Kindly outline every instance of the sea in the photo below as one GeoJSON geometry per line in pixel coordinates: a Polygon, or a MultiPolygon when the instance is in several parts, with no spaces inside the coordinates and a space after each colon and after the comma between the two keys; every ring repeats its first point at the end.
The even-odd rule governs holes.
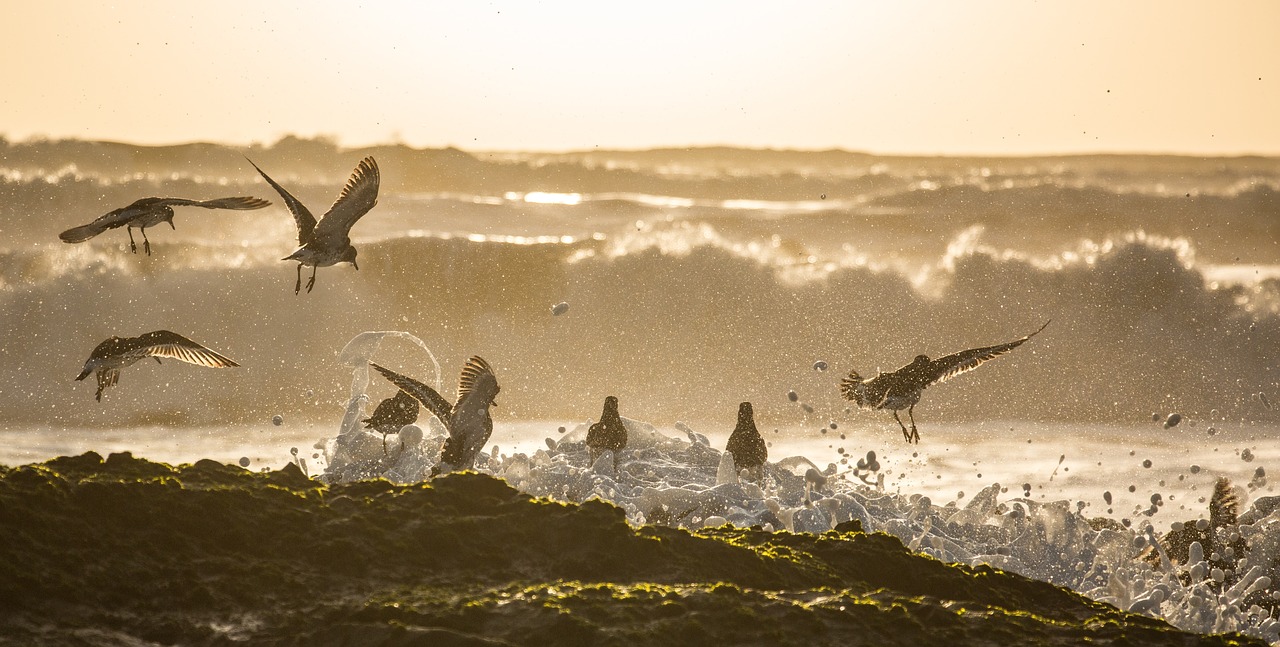
{"type": "MultiPolygon", "coordinates": [[[[369,359],[434,386],[452,400],[458,372],[470,355],[486,358],[500,382],[493,434],[479,468],[553,497],[569,463],[604,479],[568,498],[601,497],[622,505],[636,523],[647,521],[634,488],[692,483],[689,473],[648,469],[643,484],[569,456],[608,395],[619,397],[621,415],[653,436],[664,458],[634,456],[642,465],[670,465],[697,444],[719,452],[734,426],[739,402],[751,402],[772,461],[816,469],[829,497],[860,489],[913,503],[873,509],[865,521],[947,561],[984,561],[956,529],[935,542],[915,518],[876,516],[916,505],[1008,515],[1016,499],[1025,514],[1061,503],[1082,518],[1108,518],[1140,541],[1206,516],[1217,478],[1229,478],[1245,509],[1274,495],[1268,472],[1280,457],[1280,158],[1100,155],[989,158],[885,156],[854,152],[714,148],[536,153],[416,149],[398,144],[346,150],[327,140],[288,137],[274,144],[235,147],[213,144],[149,147],[114,142],[0,141],[0,464],[14,466],[88,452],[123,452],[174,464],[209,458],[259,471],[293,463],[320,477],[344,449],[337,439],[395,388],[362,366],[369,359]],[[319,268],[314,290],[295,294],[296,263],[281,261],[297,247],[294,219],[245,158],[249,158],[319,215],[331,204],[360,158],[374,156],[382,170],[378,204],[350,230],[359,264],[319,268]],[[927,390],[912,413],[922,438],[910,445],[889,412],[860,410],[839,396],[841,378],[894,370],[921,354],[933,357],[1019,339],[1045,329],[1008,354],[927,390]],[[98,342],[162,329],[178,332],[240,363],[217,370],[175,361],[137,363],[95,401],[95,380],[74,381],[98,342]],[[256,212],[178,207],[174,223],[147,229],[152,254],[131,253],[127,232],[116,228],[80,245],[60,242],[57,234],[148,195],[202,199],[255,195],[274,204],[256,212]],[[343,348],[370,332],[387,334],[354,365],[343,348]]],[[[1199,631],[1240,629],[1276,642],[1280,623],[1245,593],[1272,590],[1259,571],[1213,619],[1172,604],[1171,584],[1130,584],[1124,603],[1199,631]]],[[[1098,580],[1049,577],[1054,582],[1103,597],[1098,580]]],[[[676,519],[684,527],[735,519],[723,512],[676,519]]],[[[711,466],[697,492],[733,479],[711,466]]],[[[396,477],[374,453],[367,476],[396,477]]],[[[1255,510],[1256,536],[1271,508],[1255,510]]],[[[385,456],[407,449],[392,435],[385,456]]]]}

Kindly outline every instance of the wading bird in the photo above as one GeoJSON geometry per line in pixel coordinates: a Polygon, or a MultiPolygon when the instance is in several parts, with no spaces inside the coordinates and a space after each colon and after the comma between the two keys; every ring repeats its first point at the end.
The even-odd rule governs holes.
{"type": "Polygon", "coordinates": [[[1047,322],[1039,330],[1013,342],[993,346],[962,351],[934,360],[925,355],[919,355],[909,364],[890,373],[878,373],[874,378],[864,379],[855,370],[840,382],[839,388],[841,395],[864,409],[889,409],[900,426],[907,442],[919,442],[919,436],[913,416],[913,408],[919,402],[923,389],[974,369],[980,365],[1021,345],[1047,327],[1047,322]],[[904,408],[908,410],[911,426],[909,431],[896,413],[904,408]]]}
{"type": "Polygon", "coordinates": [[[371,416],[363,420],[366,429],[372,429],[383,434],[384,456],[387,452],[386,437],[393,433],[399,433],[404,426],[414,423],[417,419],[420,409],[418,401],[406,392],[400,389],[393,397],[385,399],[379,403],[371,416]]]}
{"type": "Polygon", "coordinates": [[[726,449],[732,456],[736,470],[749,470],[756,479],[763,473],[763,466],[767,459],[767,447],[755,424],[752,406],[750,402],[742,402],[739,407],[737,423],[727,442],[726,449]]]}
{"type": "Polygon", "coordinates": [[[611,395],[606,397],[600,419],[589,427],[587,436],[585,441],[589,452],[589,460],[593,465],[599,456],[606,450],[613,452],[614,467],[617,467],[619,459],[618,453],[627,445],[627,430],[620,417],[618,410],[618,401],[616,397],[611,395]]]}

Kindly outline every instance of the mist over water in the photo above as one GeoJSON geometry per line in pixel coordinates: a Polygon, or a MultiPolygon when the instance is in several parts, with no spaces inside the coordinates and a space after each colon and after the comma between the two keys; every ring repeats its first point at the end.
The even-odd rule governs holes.
{"type": "MultiPolygon", "coordinates": [[[[1280,419],[1256,394],[1280,401],[1280,164],[1274,160],[1117,157],[969,160],[709,149],[559,156],[483,155],[390,147],[340,152],[323,142],[290,140],[246,153],[319,215],[329,205],[357,159],[373,153],[384,171],[379,205],[353,228],[360,270],[344,265],[320,269],[314,293],[293,296],[295,265],[278,260],[295,248],[292,218],[235,149],[207,145],[153,149],[84,142],[4,145],[0,174],[0,330],[8,341],[0,349],[0,418],[10,423],[90,426],[206,424],[271,418],[337,419],[345,405],[347,376],[335,354],[362,330],[406,330],[430,344],[449,377],[474,353],[489,359],[503,385],[497,419],[583,419],[595,416],[605,395],[618,395],[626,415],[637,419],[720,421],[730,426],[738,402],[751,400],[762,418],[781,424],[820,423],[846,409],[835,386],[850,371],[894,370],[922,352],[933,356],[1009,341],[1054,322],[1031,342],[975,373],[929,390],[916,412],[920,422],[1005,418],[1135,423],[1172,410],[1206,419],[1272,421],[1280,419]],[[72,382],[97,342],[163,328],[181,333],[242,363],[242,368],[215,371],[173,362],[130,366],[96,404],[91,381],[72,382]],[[178,209],[175,226],[149,229],[153,256],[129,254],[126,232],[112,229],[87,244],[63,245],[56,233],[149,194],[201,199],[251,194],[277,203],[255,213],[178,209]],[[815,413],[786,400],[793,389],[815,413]],[[571,306],[563,316],[550,312],[561,301],[571,306]]],[[[407,347],[399,371],[426,379],[430,369],[407,347]]]]}

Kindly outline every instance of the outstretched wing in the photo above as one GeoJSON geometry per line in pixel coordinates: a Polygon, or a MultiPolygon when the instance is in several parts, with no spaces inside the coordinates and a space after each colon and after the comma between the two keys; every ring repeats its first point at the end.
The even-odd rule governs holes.
{"type": "Polygon", "coordinates": [[[921,387],[926,387],[933,384],[943,382],[951,378],[974,369],[984,363],[1016,348],[1043,330],[1048,325],[1048,321],[1040,329],[1020,339],[1008,343],[982,348],[971,349],[948,355],[930,362],[924,377],[926,381],[921,387]]]}
{"type": "Polygon", "coordinates": [[[157,330],[124,342],[123,353],[175,359],[190,363],[209,367],[220,368],[239,366],[236,362],[181,335],[165,330],[157,330]]]}
{"type": "Polygon", "coordinates": [[[264,208],[270,205],[269,201],[253,197],[231,197],[201,201],[177,198],[166,198],[158,199],[157,204],[169,206],[188,206],[201,207],[209,209],[252,210],[264,208]]]}
{"type": "Polygon", "coordinates": [[[495,395],[499,389],[496,379],[489,364],[482,358],[478,356],[472,356],[467,360],[460,374],[457,401],[462,403],[483,378],[494,382],[492,387],[495,395]]]}
{"type": "Polygon", "coordinates": [[[447,428],[450,424],[452,406],[438,393],[430,387],[409,377],[402,375],[371,362],[370,365],[387,379],[427,407],[447,428]]]}
{"type": "Polygon", "coordinates": [[[316,226],[316,219],[302,203],[280,185],[273,180],[250,160],[246,159],[277,192],[281,197],[294,217],[298,232],[298,239],[299,245],[304,245],[312,239],[313,232],[316,226]]]}
{"type": "Polygon", "coordinates": [[[347,239],[351,227],[376,204],[380,181],[380,172],[374,157],[366,157],[358,164],[338,197],[317,225],[315,235],[319,238],[336,241],[347,239]]]}
{"type": "Polygon", "coordinates": [[[127,206],[116,209],[99,217],[87,224],[69,229],[61,233],[59,237],[63,241],[69,243],[76,243],[88,240],[110,229],[123,226],[154,208],[161,205],[165,199],[152,197],[140,199],[127,206]]]}

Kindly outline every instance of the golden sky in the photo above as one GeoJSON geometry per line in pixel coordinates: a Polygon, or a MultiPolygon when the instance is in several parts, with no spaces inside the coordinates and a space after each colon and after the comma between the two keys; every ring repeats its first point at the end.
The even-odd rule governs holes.
{"type": "Polygon", "coordinates": [[[1253,0],[1223,3],[1166,1],[761,2],[359,2],[236,0],[196,3],[162,1],[76,2],[6,2],[0,28],[0,133],[12,139],[74,137],[152,143],[203,141],[267,144],[285,134],[330,135],[346,146],[397,141],[423,147],[452,145],[469,150],[552,150],[724,144],[784,148],[842,148],[884,153],[1013,154],[1067,152],[1280,153],[1280,2],[1253,0]]]}

